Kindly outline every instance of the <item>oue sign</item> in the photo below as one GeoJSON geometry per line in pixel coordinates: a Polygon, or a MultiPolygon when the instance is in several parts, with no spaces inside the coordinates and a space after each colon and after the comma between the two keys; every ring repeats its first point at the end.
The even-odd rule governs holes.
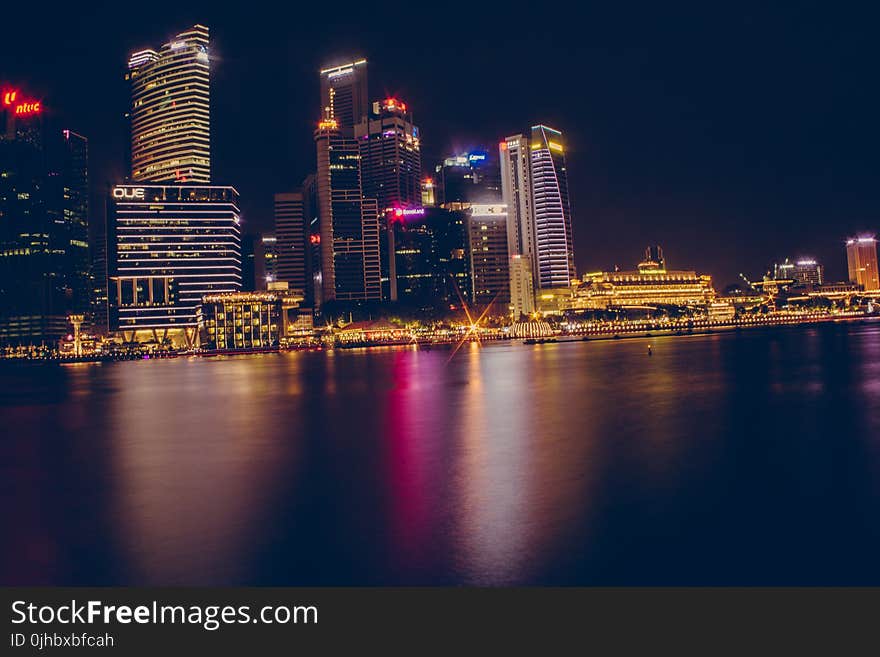
{"type": "Polygon", "coordinates": [[[115,187],[112,191],[114,199],[144,200],[145,196],[145,192],[144,188],[135,188],[115,187]]]}

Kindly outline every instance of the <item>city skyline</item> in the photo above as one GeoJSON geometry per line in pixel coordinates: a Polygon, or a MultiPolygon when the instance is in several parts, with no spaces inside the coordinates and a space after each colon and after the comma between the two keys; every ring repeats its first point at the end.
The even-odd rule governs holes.
{"type": "MultiPolygon", "coordinates": [[[[77,96],[50,59],[19,63],[5,56],[2,77],[40,95],[67,118],[67,124],[90,139],[93,199],[124,173],[121,151],[126,136],[123,112],[127,89],[122,76],[128,55],[197,22],[209,25],[219,59],[212,71],[212,160],[214,179],[235,184],[242,192],[244,230],[268,230],[274,193],[296,188],[311,166],[310,134],[320,102],[314,74],[339,53],[360,53],[370,61],[371,100],[396,93],[415,109],[423,133],[423,168],[477,145],[493,145],[525,124],[544,122],[565,132],[572,193],[576,263],[579,272],[627,265],[632,244],[620,239],[619,226],[640,243],[662,243],[672,259],[712,274],[719,289],[733,281],[741,270],[754,277],[783,257],[813,256],[824,265],[828,281],[846,279],[846,263],[841,253],[847,236],[874,231],[879,208],[860,158],[876,135],[871,131],[859,142],[837,138],[806,158],[800,132],[779,125],[782,99],[767,88],[756,61],[745,62],[759,90],[772,93],[762,104],[778,134],[759,128],[750,103],[738,122],[730,121],[732,108],[716,103],[719,81],[703,77],[670,79],[685,98],[678,107],[673,93],[660,92],[651,108],[636,109],[627,94],[655,93],[658,80],[647,81],[631,74],[634,54],[616,50],[607,40],[594,47],[607,71],[587,57],[582,66],[568,61],[546,74],[546,95],[538,102],[521,97],[507,105],[491,89],[509,89],[510,82],[502,72],[493,81],[475,69],[455,71],[456,52],[427,62],[413,43],[384,49],[344,25],[329,24],[321,37],[310,37],[310,53],[299,53],[299,46],[279,46],[281,59],[254,48],[253,25],[250,21],[234,22],[206,11],[169,15],[109,32],[86,53],[81,50],[91,32],[120,19],[84,11],[84,31],[62,33],[76,61],[93,71],[77,96]],[[575,71],[594,86],[589,90],[556,84],[575,71]],[[281,136],[280,140],[247,137],[254,121],[281,136]],[[254,86],[272,75],[278,89],[261,85],[262,97],[254,86]],[[301,99],[293,103],[266,100],[291,94],[301,99]],[[619,122],[634,118],[624,135],[619,122]],[[686,79],[695,85],[685,92],[679,85],[686,79]],[[262,70],[253,70],[256,61],[270,62],[262,70]],[[261,154],[260,167],[246,165],[261,154]],[[727,133],[719,142],[722,124],[727,133]]],[[[828,103],[820,103],[823,115],[805,105],[794,119],[797,128],[827,117],[828,103]]],[[[779,26],[786,15],[769,13],[758,35],[762,53],[772,48],[765,30],[779,26]]],[[[746,13],[729,29],[713,28],[721,43],[749,26],[746,13]]],[[[708,62],[725,64],[722,53],[696,36],[689,37],[708,49],[708,62]]],[[[423,46],[440,38],[442,20],[421,35],[423,46]]],[[[621,19],[610,10],[599,16],[614,28],[621,19]]],[[[489,20],[488,8],[474,12],[476,26],[489,20]]],[[[476,45],[486,64],[497,63],[497,56],[476,45]]],[[[791,48],[804,47],[803,36],[789,35],[791,48]]],[[[808,15],[806,31],[823,29],[808,15]]],[[[13,48],[20,37],[14,33],[2,48],[13,48]]],[[[688,27],[707,18],[698,14],[689,18],[688,27]]],[[[871,105],[853,108],[858,119],[871,105]]],[[[48,33],[62,29],[48,18],[48,33]]],[[[841,56],[852,57],[859,40],[841,56]]],[[[675,50],[663,54],[674,59],[682,54],[675,50]]],[[[646,29],[638,22],[635,30],[641,37],[646,29]]],[[[644,51],[658,47],[648,38],[644,51]]],[[[571,41],[577,54],[586,46],[571,41]]],[[[845,79],[837,93],[850,90],[845,79]]],[[[742,86],[744,72],[733,81],[742,86]]]]}

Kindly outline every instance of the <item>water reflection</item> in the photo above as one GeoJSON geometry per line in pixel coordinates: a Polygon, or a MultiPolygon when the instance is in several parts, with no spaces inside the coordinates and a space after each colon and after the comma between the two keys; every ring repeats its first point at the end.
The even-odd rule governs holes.
{"type": "Polygon", "coordinates": [[[3,545],[2,583],[157,584],[630,584],[879,583],[880,528],[880,329],[872,325],[652,339],[653,357],[646,357],[646,340],[537,345],[466,345],[450,360],[448,351],[407,348],[124,363],[70,367],[1,366],[0,421],[13,429],[0,444],[0,482],[9,534],[3,545]]]}

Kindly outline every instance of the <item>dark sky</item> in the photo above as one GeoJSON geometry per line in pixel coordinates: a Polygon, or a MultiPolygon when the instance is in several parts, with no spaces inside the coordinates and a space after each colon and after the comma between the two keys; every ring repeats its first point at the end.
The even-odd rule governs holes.
{"type": "Polygon", "coordinates": [[[227,10],[222,2],[4,3],[0,44],[0,79],[32,91],[90,140],[93,183],[99,189],[123,176],[127,87],[122,77],[130,50],[157,45],[196,21],[212,29],[212,156],[215,182],[233,184],[240,190],[246,225],[258,230],[270,224],[272,193],[295,187],[314,166],[313,125],[319,114],[317,68],[338,55],[350,52],[368,58],[372,96],[394,93],[411,105],[423,135],[425,169],[452,152],[483,142],[494,147],[500,138],[542,122],[566,132],[578,271],[634,266],[648,242],[662,243],[671,267],[693,268],[713,274],[719,287],[734,280],[739,271],[758,277],[776,257],[814,255],[824,262],[830,279],[845,278],[844,237],[856,231],[873,231],[880,226],[880,95],[877,72],[880,55],[876,14],[845,9],[841,3],[791,3],[788,9],[767,4],[629,2],[517,4],[473,1],[444,3],[344,2],[283,3],[239,2],[227,10]]]}

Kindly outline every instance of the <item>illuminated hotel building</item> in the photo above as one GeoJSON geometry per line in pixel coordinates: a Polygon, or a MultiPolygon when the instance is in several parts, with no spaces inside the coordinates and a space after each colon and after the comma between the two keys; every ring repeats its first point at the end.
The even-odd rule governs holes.
{"type": "Polygon", "coordinates": [[[379,209],[375,199],[365,199],[362,193],[359,145],[357,140],[343,136],[334,119],[324,119],[315,132],[317,155],[317,172],[316,181],[321,253],[322,301],[381,301],[379,209]]]}
{"type": "Polygon", "coordinates": [[[353,61],[320,69],[322,111],[320,116],[335,120],[340,131],[347,136],[351,136],[353,127],[368,117],[367,61],[363,59],[353,61]]]}
{"type": "Polygon", "coordinates": [[[131,104],[129,115],[131,126],[131,180],[137,182],[168,182],[209,183],[211,176],[210,153],[210,99],[209,84],[208,27],[196,25],[171,39],[158,50],[147,49],[136,52],[130,56],[127,75],[131,88],[131,104]]]}
{"type": "Polygon", "coordinates": [[[472,204],[467,212],[471,270],[472,298],[475,305],[484,308],[491,304],[496,314],[508,314],[510,302],[510,265],[507,240],[507,207],[502,204],[472,204]]]}
{"type": "Polygon", "coordinates": [[[354,135],[360,146],[362,187],[364,197],[376,199],[381,210],[398,207],[412,207],[421,205],[421,163],[419,131],[412,121],[412,115],[404,102],[394,98],[374,102],[371,115],[354,125],[354,135]]]}
{"type": "Polygon", "coordinates": [[[298,319],[298,308],[303,299],[301,290],[271,289],[266,291],[221,293],[206,295],[202,301],[203,348],[218,350],[253,349],[277,347],[288,334],[288,327],[295,325],[298,319]]]}
{"type": "Polygon", "coordinates": [[[878,280],[878,261],[876,240],[872,235],[849,239],[846,244],[849,280],[861,286],[864,291],[874,291],[880,289],[880,280],[878,280]]]}
{"type": "Polygon", "coordinates": [[[795,287],[816,287],[822,285],[824,281],[822,266],[812,259],[799,259],[795,263],[786,258],[785,262],[774,264],[774,278],[777,280],[792,280],[795,287]]]}
{"type": "MultiPolygon", "coordinates": [[[[693,271],[677,270],[668,270],[658,262],[646,259],[633,271],[621,271],[588,273],[583,276],[583,284],[576,289],[571,304],[572,309],[603,309],[611,307],[655,307],[659,305],[668,305],[707,308],[716,298],[710,275],[700,275],[693,271]]],[[[651,256],[650,249],[646,256],[651,256]]]]}
{"type": "Polygon", "coordinates": [[[240,217],[237,190],[228,186],[184,185],[119,185],[112,188],[107,209],[108,241],[110,328],[121,333],[126,342],[162,342],[167,339],[176,345],[192,347],[197,342],[201,299],[207,295],[239,291],[242,283],[240,217]]]}

